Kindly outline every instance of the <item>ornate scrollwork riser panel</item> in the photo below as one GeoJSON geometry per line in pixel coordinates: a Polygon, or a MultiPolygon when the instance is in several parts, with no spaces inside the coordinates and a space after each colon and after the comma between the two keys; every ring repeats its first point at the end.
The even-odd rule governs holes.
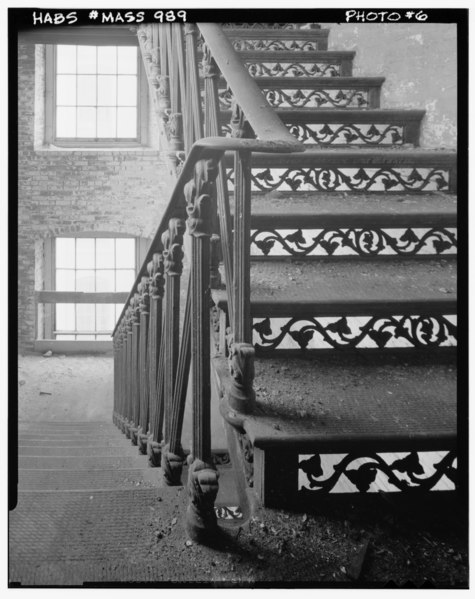
{"type": "Polygon", "coordinates": [[[314,495],[357,493],[400,492],[413,493],[428,491],[451,491],[456,489],[457,460],[455,451],[428,451],[424,452],[384,453],[317,454],[299,455],[298,490],[310,491],[314,495]]]}
{"type": "Polygon", "coordinates": [[[301,40],[272,40],[240,39],[232,40],[232,44],[235,50],[240,51],[311,51],[319,51],[319,45],[317,41],[301,40]]]}
{"type": "MultiPolygon", "coordinates": [[[[394,192],[449,191],[449,170],[441,168],[421,167],[404,167],[392,166],[384,168],[367,168],[363,167],[355,168],[344,167],[340,168],[333,167],[323,168],[253,168],[251,178],[252,189],[256,191],[333,191],[394,192]]],[[[231,189],[233,189],[234,172],[229,168],[227,175],[231,189]]]]}
{"type": "MultiPolygon", "coordinates": [[[[350,90],[334,89],[324,90],[306,89],[303,87],[300,89],[287,89],[285,90],[263,89],[263,93],[268,102],[275,108],[298,107],[318,108],[322,107],[331,108],[369,108],[369,90],[350,90]]],[[[232,103],[232,93],[227,89],[222,89],[219,93],[220,108],[230,110],[232,103]]]]}
{"type": "Polygon", "coordinates": [[[275,61],[270,60],[258,62],[254,60],[253,62],[247,62],[246,66],[251,76],[256,77],[337,77],[341,75],[341,64],[338,62],[333,63],[323,62],[307,63],[275,61]]]}
{"type": "Polygon", "coordinates": [[[404,126],[401,124],[382,124],[378,123],[370,124],[355,124],[298,124],[288,124],[289,131],[303,143],[326,145],[389,145],[393,146],[398,145],[402,145],[405,143],[404,134],[404,126]]]}
{"type": "Polygon", "coordinates": [[[427,348],[455,346],[457,337],[456,316],[450,315],[438,316],[398,315],[385,317],[317,317],[301,318],[297,317],[275,318],[254,318],[253,323],[253,342],[257,350],[296,349],[304,350],[335,349],[363,349],[427,348]]]}
{"type": "Polygon", "coordinates": [[[456,230],[452,228],[407,228],[389,229],[340,228],[336,229],[259,229],[251,231],[251,256],[291,256],[295,257],[312,256],[347,256],[354,255],[370,257],[377,256],[455,255],[457,247],[457,241],[456,230]]]}

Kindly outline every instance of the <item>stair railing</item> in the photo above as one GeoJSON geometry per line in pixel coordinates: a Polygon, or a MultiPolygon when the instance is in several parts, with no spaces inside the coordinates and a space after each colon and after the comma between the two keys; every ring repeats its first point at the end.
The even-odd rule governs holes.
{"type": "Polygon", "coordinates": [[[115,359],[114,421],[149,460],[150,466],[162,466],[167,484],[181,484],[184,455],[181,439],[190,368],[191,378],[193,424],[191,454],[188,459],[188,485],[190,501],[187,513],[187,528],[191,538],[202,540],[217,532],[214,504],[218,489],[218,475],[211,455],[211,332],[210,327],[211,287],[219,284],[218,261],[222,252],[227,289],[231,332],[228,339],[229,367],[232,381],[228,399],[232,408],[240,412],[250,412],[253,405],[254,349],[251,342],[250,287],[250,158],[252,152],[298,152],[304,149],[287,130],[264,98],[219,26],[214,24],[164,24],[142,26],[138,31],[139,42],[157,113],[161,121],[161,133],[177,175],[176,184],[148,252],[113,332],[115,359]],[[233,137],[222,137],[218,89],[223,76],[234,99],[233,120],[233,137]],[[226,152],[234,152],[234,223],[232,222],[224,159],[226,152]],[[185,254],[186,297],[184,308],[180,303],[185,254]],[[198,58],[200,52],[203,59],[200,73],[198,58]]]}

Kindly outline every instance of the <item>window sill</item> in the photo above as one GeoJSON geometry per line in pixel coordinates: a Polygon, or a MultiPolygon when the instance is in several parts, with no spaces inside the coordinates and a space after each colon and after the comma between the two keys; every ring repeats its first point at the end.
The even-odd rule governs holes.
{"type": "Polygon", "coordinates": [[[88,341],[83,341],[43,339],[38,339],[34,341],[34,350],[43,353],[51,350],[54,354],[77,353],[102,353],[111,352],[113,348],[112,338],[110,341],[96,341],[92,340],[88,341]]]}

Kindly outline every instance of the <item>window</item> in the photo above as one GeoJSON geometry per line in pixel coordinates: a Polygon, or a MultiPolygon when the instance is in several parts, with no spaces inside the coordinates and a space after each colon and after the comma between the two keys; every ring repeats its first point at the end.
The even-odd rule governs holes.
{"type": "Polygon", "coordinates": [[[145,134],[144,120],[146,112],[145,105],[147,93],[143,88],[143,82],[137,46],[47,45],[46,62],[46,141],[61,146],[131,146],[145,143],[145,134]]]}
{"type": "Polygon", "coordinates": [[[87,293],[88,303],[55,303],[53,338],[59,340],[108,340],[123,307],[123,303],[113,303],[114,294],[118,292],[129,292],[136,277],[136,240],[132,238],[56,238],[54,250],[55,255],[54,264],[55,290],[61,292],[80,292],[87,293]],[[98,303],[89,300],[94,299],[92,294],[101,294],[102,302],[98,303]]]}

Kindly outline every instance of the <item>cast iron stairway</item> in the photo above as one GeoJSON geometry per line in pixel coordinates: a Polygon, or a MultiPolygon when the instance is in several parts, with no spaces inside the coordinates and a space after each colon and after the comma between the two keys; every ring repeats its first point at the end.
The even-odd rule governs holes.
{"type": "MultiPolygon", "coordinates": [[[[419,136],[424,110],[380,109],[380,93],[384,77],[352,77],[353,53],[327,51],[328,30],[227,28],[226,33],[265,96],[290,131],[308,148],[304,154],[252,154],[251,315],[256,358],[255,375],[256,404],[251,414],[240,414],[230,408],[225,398],[231,379],[224,359],[214,359],[223,416],[226,420],[231,451],[262,504],[270,506],[294,505],[301,499],[313,501],[331,492],[369,492],[382,489],[418,494],[434,489],[453,489],[456,484],[456,258],[456,155],[454,151],[419,149],[419,136]]],[[[226,352],[227,294],[225,288],[212,292],[220,327],[215,340],[221,354],[226,352]]],[[[222,126],[228,133],[232,95],[222,82],[220,93],[222,126]]],[[[230,159],[227,165],[228,182],[233,186],[233,164],[230,159]]],[[[241,134],[252,137],[253,131],[243,123],[241,134]]]]}

